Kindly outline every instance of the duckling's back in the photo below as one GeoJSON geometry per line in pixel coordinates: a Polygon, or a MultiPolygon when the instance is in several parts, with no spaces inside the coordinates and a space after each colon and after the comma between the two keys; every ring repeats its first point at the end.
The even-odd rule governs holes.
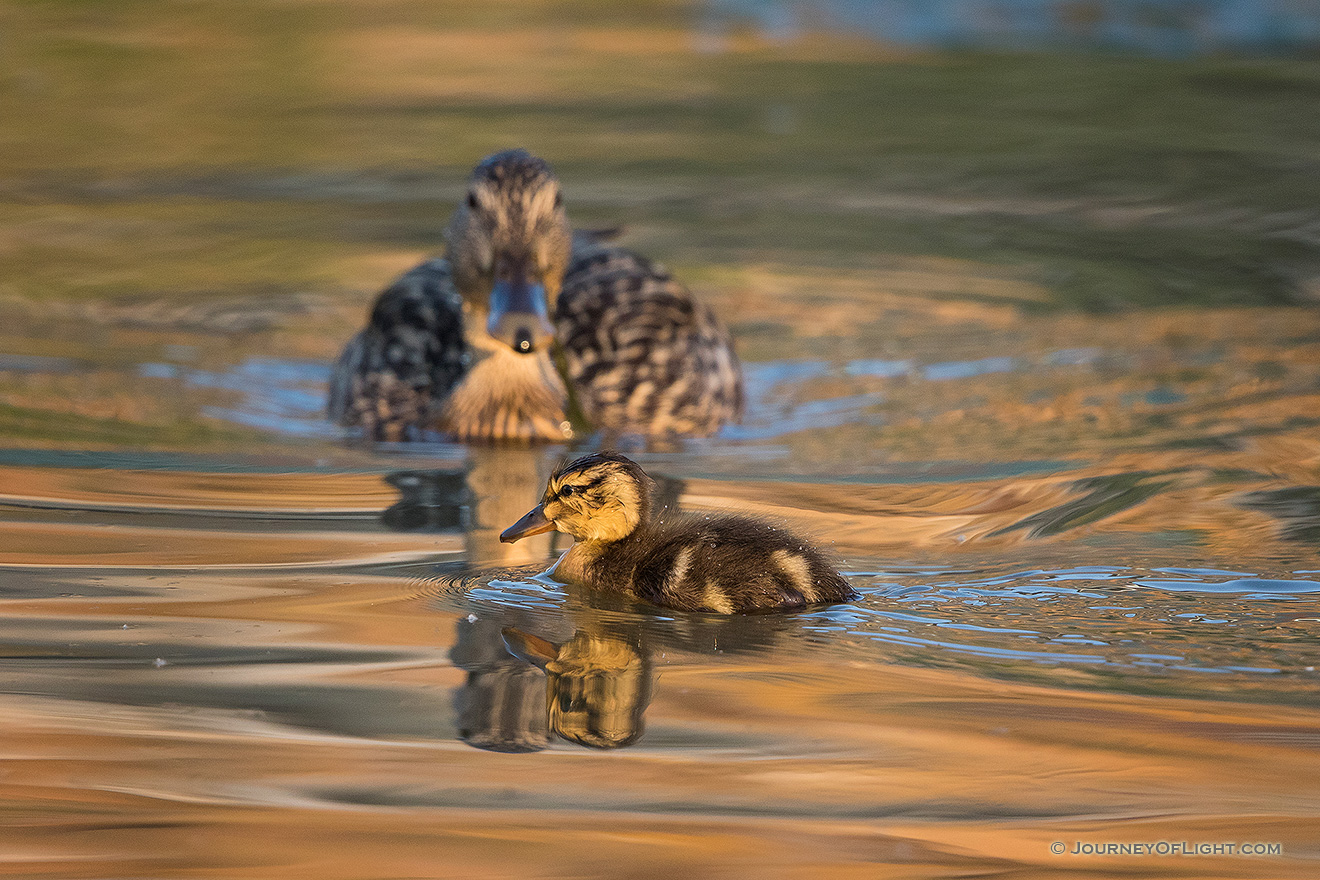
{"type": "Polygon", "coordinates": [[[618,543],[598,561],[598,578],[603,586],[629,584],[628,592],[640,599],[679,610],[737,613],[788,609],[847,601],[855,595],[849,585],[820,551],[794,534],[761,521],[740,516],[705,516],[689,514],[651,524],[636,541],[618,543]]]}

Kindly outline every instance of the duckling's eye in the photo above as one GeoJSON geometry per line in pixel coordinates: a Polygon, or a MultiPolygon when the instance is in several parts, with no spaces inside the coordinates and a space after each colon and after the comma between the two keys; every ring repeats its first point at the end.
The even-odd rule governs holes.
{"type": "Polygon", "coordinates": [[[470,209],[474,209],[478,208],[478,201],[475,192],[470,191],[467,196],[467,204],[470,209]]]}
{"type": "Polygon", "coordinates": [[[561,488],[559,493],[560,497],[571,497],[574,493],[574,487],[570,485],[566,485],[561,488]]]}
{"type": "Polygon", "coordinates": [[[554,208],[557,209],[562,207],[563,203],[563,197],[561,191],[556,191],[554,202],[554,208]]]}

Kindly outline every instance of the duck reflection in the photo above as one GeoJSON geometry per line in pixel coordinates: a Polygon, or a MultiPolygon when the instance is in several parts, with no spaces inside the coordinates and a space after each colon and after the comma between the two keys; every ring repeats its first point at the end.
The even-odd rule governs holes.
{"type": "Polygon", "coordinates": [[[652,699],[656,677],[656,656],[664,656],[664,662],[682,662],[683,655],[742,654],[770,650],[786,632],[799,630],[791,615],[657,617],[640,607],[606,599],[610,607],[579,607],[570,615],[550,621],[517,611],[504,611],[480,620],[475,614],[459,620],[451,660],[469,673],[454,695],[460,738],[477,748],[505,752],[533,751],[548,747],[555,737],[593,749],[614,749],[632,745],[644,738],[644,715],[652,699]]]}
{"type": "Polygon", "coordinates": [[[443,532],[463,529],[466,557],[468,563],[523,564],[544,559],[552,552],[553,535],[539,536],[525,547],[499,543],[499,531],[540,499],[540,490],[558,457],[558,449],[479,447],[467,449],[463,470],[409,470],[390,473],[384,479],[398,490],[401,498],[382,513],[382,524],[395,531],[443,532]]]}
{"type": "Polygon", "coordinates": [[[509,653],[502,639],[503,622],[471,616],[457,621],[457,642],[450,652],[451,662],[468,673],[465,682],[455,691],[454,700],[460,738],[474,747],[489,751],[517,753],[543,750],[550,742],[545,706],[545,679],[539,670],[509,653]]]}
{"type": "MultiPolygon", "coordinates": [[[[381,515],[383,523],[391,529],[417,531],[463,531],[467,565],[520,565],[546,558],[552,554],[554,535],[544,535],[533,545],[523,549],[500,543],[497,537],[506,520],[537,500],[541,482],[548,474],[555,459],[554,451],[541,448],[468,448],[463,471],[402,471],[388,475],[386,480],[400,491],[401,498],[381,515]]],[[[473,616],[459,620],[457,642],[450,654],[454,664],[467,671],[467,680],[454,697],[461,739],[475,747],[498,752],[524,752],[542,750],[551,742],[546,721],[544,676],[538,669],[508,653],[501,638],[501,627],[521,621],[501,621],[473,616]]]]}
{"type": "Polygon", "coordinates": [[[468,455],[466,481],[468,491],[464,526],[466,558],[469,563],[516,565],[538,562],[549,556],[553,549],[553,538],[548,534],[522,552],[510,552],[510,546],[499,542],[499,533],[512,519],[522,515],[519,505],[537,502],[542,481],[548,477],[559,454],[559,449],[503,447],[470,449],[468,455]]]}
{"type": "Polygon", "coordinates": [[[453,530],[462,526],[463,519],[462,512],[468,501],[468,487],[465,473],[452,471],[410,470],[387,474],[384,479],[399,491],[401,498],[382,513],[382,521],[389,528],[396,531],[413,531],[428,532],[453,530]]]}

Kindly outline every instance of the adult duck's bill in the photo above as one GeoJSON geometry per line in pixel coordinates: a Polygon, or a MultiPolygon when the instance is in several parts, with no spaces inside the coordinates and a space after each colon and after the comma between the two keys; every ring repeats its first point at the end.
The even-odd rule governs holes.
{"type": "Polygon", "coordinates": [[[554,336],[554,329],[548,318],[547,293],[543,284],[531,281],[524,273],[519,273],[511,279],[496,281],[492,288],[487,326],[488,333],[518,353],[527,354],[549,348],[554,336]]]}
{"type": "Polygon", "coordinates": [[[543,505],[538,505],[530,511],[514,524],[501,533],[500,541],[504,543],[512,543],[522,538],[554,530],[555,526],[554,522],[548,519],[544,512],[543,505]]]}

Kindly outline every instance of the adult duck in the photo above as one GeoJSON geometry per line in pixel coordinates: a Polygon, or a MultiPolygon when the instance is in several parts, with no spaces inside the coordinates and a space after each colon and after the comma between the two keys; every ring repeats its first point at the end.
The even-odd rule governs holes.
{"type": "Polygon", "coordinates": [[[332,419],[379,440],[409,440],[434,430],[462,441],[562,441],[571,437],[570,400],[592,426],[613,439],[629,434],[660,441],[709,435],[742,414],[742,374],[728,334],[714,314],[662,268],[591,233],[572,233],[558,182],[548,163],[519,149],[491,155],[477,166],[446,230],[447,254],[414,267],[378,295],[365,328],[346,345],[334,368],[327,408],[332,419]]]}

